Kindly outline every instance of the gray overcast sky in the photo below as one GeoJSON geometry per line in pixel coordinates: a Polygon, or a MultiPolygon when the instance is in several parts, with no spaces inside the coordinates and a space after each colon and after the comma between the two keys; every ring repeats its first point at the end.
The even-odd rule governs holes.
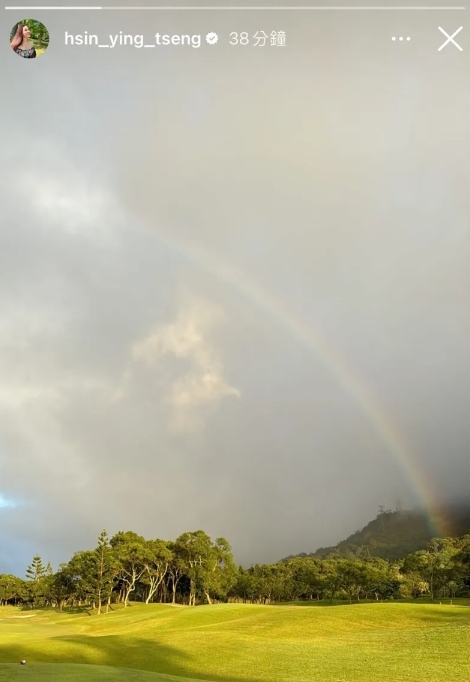
{"type": "MultiPolygon", "coordinates": [[[[379,504],[393,505],[398,494],[408,504],[418,503],[415,487],[367,414],[310,341],[318,334],[326,340],[327,354],[336,352],[406,444],[416,466],[446,500],[467,492],[469,479],[469,223],[470,208],[468,51],[436,50],[444,39],[436,25],[455,31],[462,17],[419,13],[241,14],[36,12],[48,27],[51,41],[47,53],[34,61],[20,60],[3,42],[1,87],[6,98],[0,135],[4,170],[0,193],[0,513],[2,528],[0,572],[23,572],[34,552],[57,565],[76,550],[92,547],[99,532],[131,529],[150,537],[174,538],[183,531],[199,529],[229,538],[239,562],[268,561],[336,542],[374,517],[379,504]],[[82,33],[86,30],[103,38],[112,33],[220,33],[216,47],[103,50],[64,46],[64,32],[82,33]],[[286,47],[230,47],[227,36],[231,31],[286,30],[286,47]],[[394,34],[412,36],[408,44],[390,41],[394,34]]],[[[2,27],[22,18],[2,11],[2,27]]]]}

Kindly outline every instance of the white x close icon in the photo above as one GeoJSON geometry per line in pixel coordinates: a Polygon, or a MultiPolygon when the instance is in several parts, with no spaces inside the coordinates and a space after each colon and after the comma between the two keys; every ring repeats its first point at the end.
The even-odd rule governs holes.
{"type": "Polygon", "coordinates": [[[456,30],[452,36],[450,36],[440,27],[438,27],[439,31],[440,31],[445,35],[447,39],[438,49],[438,51],[441,51],[447,44],[451,43],[455,45],[460,51],[463,51],[463,49],[457,42],[453,40],[456,35],[463,29],[462,25],[460,28],[456,30]]]}

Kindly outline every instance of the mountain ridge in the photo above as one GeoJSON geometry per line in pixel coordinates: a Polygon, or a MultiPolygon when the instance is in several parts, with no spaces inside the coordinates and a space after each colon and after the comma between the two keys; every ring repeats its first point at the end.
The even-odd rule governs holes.
{"type": "MultiPolygon", "coordinates": [[[[364,527],[333,546],[319,548],[313,552],[308,553],[304,552],[288,556],[283,560],[298,557],[314,557],[322,559],[335,556],[376,557],[392,561],[398,560],[409,554],[425,548],[430,540],[435,537],[444,537],[444,534],[437,533],[430,520],[428,513],[420,509],[407,510],[397,509],[393,511],[381,507],[378,515],[364,527]]],[[[448,528],[447,536],[457,537],[470,532],[470,504],[461,503],[447,506],[437,516],[440,521],[435,525],[448,528]]]]}

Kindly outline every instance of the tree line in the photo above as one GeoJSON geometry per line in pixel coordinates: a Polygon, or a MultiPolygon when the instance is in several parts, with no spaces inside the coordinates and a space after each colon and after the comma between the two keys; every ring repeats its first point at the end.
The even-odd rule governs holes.
{"type": "Polygon", "coordinates": [[[384,600],[428,596],[433,600],[440,597],[470,597],[470,534],[457,538],[432,539],[425,549],[414,552],[399,560],[389,561],[376,557],[361,557],[348,552],[323,558],[312,556],[292,557],[273,564],[254,565],[249,568],[237,567],[234,562],[231,547],[225,538],[217,538],[214,542],[203,530],[181,534],[175,541],[149,540],[131,531],[119,532],[111,538],[103,530],[94,549],[76,552],[68,562],[61,564],[56,572],[38,556],[34,557],[24,579],[12,575],[0,574],[0,604],[5,605],[21,605],[37,608],[41,606],[59,608],[88,606],[98,614],[109,611],[115,603],[127,607],[130,602],[183,604],[191,606],[216,602],[273,603],[320,600],[335,601],[384,600]]]}

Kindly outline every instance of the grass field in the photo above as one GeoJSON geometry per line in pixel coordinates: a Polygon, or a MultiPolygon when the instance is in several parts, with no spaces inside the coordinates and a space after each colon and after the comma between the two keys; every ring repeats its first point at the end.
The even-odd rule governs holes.
{"type": "Polygon", "coordinates": [[[122,682],[188,682],[192,680],[209,680],[216,682],[394,682],[469,682],[470,608],[466,605],[388,603],[384,604],[359,604],[313,608],[298,606],[215,605],[192,608],[166,605],[136,605],[100,616],[42,611],[31,612],[0,607],[0,682],[38,681],[61,682],[122,682]],[[27,666],[18,665],[21,658],[27,659],[27,666]]]}

